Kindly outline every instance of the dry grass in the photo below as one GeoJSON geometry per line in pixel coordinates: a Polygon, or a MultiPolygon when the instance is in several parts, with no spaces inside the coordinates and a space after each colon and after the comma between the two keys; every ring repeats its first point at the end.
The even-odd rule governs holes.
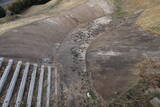
{"type": "Polygon", "coordinates": [[[123,0],[124,4],[125,4],[124,6],[127,11],[127,12],[132,14],[132,13],[137,11],[141,9],[144,9],[144,11],[140,16],[137,21],[136,24],[140,26],[146,30],[159,34],[160,34],[160,0],[123,0]]]}
{"type": "Polygon", "coordinates": [[[136,23],[138,25],[144,28],[145,29],[155,33],[160,34],[160,5],[149,9],[146,9],[142,15],[141,13],[141,15],[138,19],[136,23]]]}
{"type": "MultiPolygon", "coordinates": [[[[2,24],[0,24],[0,35],[9,30],[20,26],[23,26],[30,23],[43,19],[47,17],[48,17],[50,16],[42,15],[36,15],[38,16],[29,17],[20,19],[6,23],[2,24]]],[[[6,20],[8,19],[3,19],[6,20]]]]}
{"type": "Polygon", "coordinates": [[[140,9],[145,9],[152,8],[159,5],[160,4],[160,0],[123,0],[125,3],[125,8],[127,8],[128,12],[134,12],[140,9]]]}
{"type": "Polygon", "coordinates": [[[150,89],[154,90],[156,89],[160,89],[160,62],[158,60],[150,59],[151,58],[146,58],[144,61],[136,65],[137,69],[138,70],[140,79],[137,85],[136,85],[130,89],[125,93],[121,95],[115,97],[111,103],[110,103],[109,107],[152,107],[151,103],[150,105],[150,100],[151,100],[155,97],[156,97],[160,98],[160,93],[159,93],[155,91],[149,91],[150,89]]]}
{"type": "Polygon", "coordinates": [[[115,13],[115,16],[120,17],[124,17],[126,15],[132,14],[140,10],[144,10],[144,11],[137,20],[136,23],[137,25],[141,27],[145,30],[147,30],[155,33],[160,34],[160,0],[110,0],[110,1],[114,2],[115,6],[116,4],[117,10],[115,13]]]}

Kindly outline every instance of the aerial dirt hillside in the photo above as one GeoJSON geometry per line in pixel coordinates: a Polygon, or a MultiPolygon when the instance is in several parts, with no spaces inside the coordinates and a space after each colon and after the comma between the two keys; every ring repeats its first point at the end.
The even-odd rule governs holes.
{"type": "MultiPolygon", "coordinates": [[[[40,64],[45,64],[53,65],[54,70],[52,73],[52,92],[54,92],[50,95],[53,105],[56,106],[63,107],[61,106],[72,107],[101,106],[105,105],[105,102],[101,102],[102,97],[98,97],[98,95],[90,83],[90,77],[87,71],[85,61],[85,56],[87,49],[89,45],[100,33],[104,31],[106,26],[111,20],[112,6],[107,2],[103,0],[90,0],[84,1],[74,0],[68,0],[60,1],[54,8],[54,0],[42,5],[45,10],[40,10],[43,8],[38,8],[38,6],[34,6],[27,10],[22,14],[21,18],[1,25],[1,29],[2,33],[0,36],[0,56],[7,58],[12,58],[15,60],[22,60],[23,62],[28,61],[40,64]]],[[[14,97],[11,99],[16,99],[18,88],[16,88],[13,94],[14,97]]],[[[2,98],[2,104],[5,103],[6,100],[2,98]]],[[[18,81],[20,82],[22,78],[20,75],[18,81]]],[[[11,105],[14,105],[14,100],[12,100],[11,105]]],[[[33,104],[37,103],[33,98],[33,104]]],[[[30,88],[26,88],[27,91],[30,88]]],[[[43,89],[43,94],[45,91],[43,89]]],[[[39,93],[37,97],[39,98],[39,93]]],[[[9,84],[9,80],[7,83],[9,84]]],[[[44,103],[44,99],[42,103],[44,103]]],[[[43,72],[43,66],[42,69],[43,72]]],[[[2,95],[5,96],[5,94],[2,95]]]]}
{"type": "Polygon", "coordinates": [[[0,19],[0,47],[0,95],[1,105],[7,105],[12,107],[16,104],[23,106],[30,105],[40,107],[40,105],[43,107],[158,107],[159,103],[160,77],[159,73],[160,65],[159,61],[160,57],[160,40],[158,24],[160,19],[158,14],[159,6],[159,0],[52,0],[44,4],[32,6],[20,14],[14,15],[14,20],[7,19],[7,17],[0,19]],[[33,65],[27,69],[27,63],[24,72],[30,71],[26,77],[22,78],[24,66],[24,62],[29,62],[33,65]],[[20,95],[23,95],[20,99],[19,94],[19,90],[23,90],[20,95]],[[8,74],[10,66],[12,72],[8,74]],[[37,77],[36,74],[36,68],[37,70],[37,77]],[[7,61],[9,62],[7,66],[7,61]]]}
{"type": "MultiPolygon", "coordinates": [[[[75,5],[76,6],[69,9],[68,10],[66,5],[66,10],[60,12],[55,16],[51,16],[47,18],[47,17],[39,21],[37,21],[27,25],[13,29],[8,32],[7,32],[0,36],[1,50],[1,55],[6,56],[12,56],[16,57],[20,56],[29,59],[29,57],[33,60],[39,60],[39,58],[48,57],[53,57],[52,53],[56,53],[55,51],[57,46],[62,42],[65,37],[66,36],[77,27],[82,26],[82,27],[87,25],[84,24],[87,23],[94,21],[95,19],[103,17],[107,15],[106,21],[108,19],[110,22],[110,18],[108,14],[111,14],[111,9],[106,2],[102,0],[102,3],[100,2],[96,5],[97,0],[91,1],[85,2],[82,4],[76,5],[76,2],[75,5]],[[107,6],[103,6],[103,3],[107,4],[105,5],[107,6]],[[19,50],[15,50],[16,47],[19,50]],[[12,49],[14,50],[12,52],[11,48],[12,49]],[[8,41],[8,43],[5,42],[8,41]]],[[[61,5],[61,2],[58,6],[63,5],[59,7],[62,8],[66,2],[67,4],[68,2],[69,1],[63,1],[61,5]]],[[[15,23],[20,23],[18,19],[15,23]]],[[[8,22],[12,24],[14,26],[14,22],[8,22]]],[[[28,17],[26,20],[29,21],[28,17]]],[[[70,1],[72,3],[74,3],[75,1],[74,2],[70,1]]],[[[3,30],[3,26],[2,24],[2,28],[3,30]]],[[[7,25],[3,25],[6,26],[7,28],[7,25]]]]}
{"type": "Polygon", "coordinates": [[[0,29],[0,33],[2,33],[8,30],[16,27],[23,26],[30,23],[46,18],[51,16],[55,16],[55,15],[60,13],[60,11],[64,11],[68,9],[70,9],[75,6],[80,4],[81,3],[86,1],[84,0],[52,0],[48,2],[48,3],[40,5],[37,6],[37,5],[31,7],[23,12],[22,14],[18,15],[16,20],[10,22],[10,17],[8,17],[0,19],[1,26],[0,29]]]}

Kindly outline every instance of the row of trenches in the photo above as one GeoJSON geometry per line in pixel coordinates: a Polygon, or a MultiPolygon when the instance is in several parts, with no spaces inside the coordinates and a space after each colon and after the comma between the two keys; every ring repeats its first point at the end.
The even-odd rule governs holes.
{"type": "MultiPolygon", "coordinates": [[[[5,98],[9,87],[15,71],[18,61],[14,61],[9,73],[9,74],[0,94],[0,106],[3,105],[4,101],[5,98]]],[[[23,62],[21,66],[19,74],[14,89],[9,105],[9,107],[11,107],[15,106],[17,98],[18,93],[22,79],[25,67],[25,63],[23,62]]],[[[25,87],[24,94],[23,92],[23,97],[21,102],[20,107],[26,107],[27,105],[27,99],[30,85],[31,81],[31,77],[33,72],[33,69],[34,65],[32,64],[30,64],[28,73],[26,82],[25,87]]],[[[33,94],[32,101],[32,107],[35,107],[37,102],[38,89],[40,76],[41,69],[41,65],[39,64],[37,68],[36,77],[35,81],[33,94]]],[[[48,65],[45,65],[44,70],[43,86],[42,91],[42,98],[41,103],[42,107],[45,107],[46,103],[46,97],[47,97],[46,95],[48,83],[47,84],[48,69],[48,65]]],[[[0,80],[1,78],[2,77],[7,66],[9,61],[8,60],[4,60],[0,69],[0,80]]],[[[53,92],[53,88],[55,87],[52,87],[53,85],[52,83],[51,86],[52,90],[51,91],[52,94],[53,92]]],[[[54,75],[51,75],[52,77],[51,78],[51,82],[54,77],[53,76],[54,75]]],[[[54,68],[52,66],[51,71],[53,71],[54,68]]],[[[51,102],[54,102],[52,101],[51,100],[50,98],[50,101],[51,102]]],[[[51,74],[54,73],[52,72],[51,72],[51,74]]],[[[51,95],[50,97],[52,97],[51,95]]]]}

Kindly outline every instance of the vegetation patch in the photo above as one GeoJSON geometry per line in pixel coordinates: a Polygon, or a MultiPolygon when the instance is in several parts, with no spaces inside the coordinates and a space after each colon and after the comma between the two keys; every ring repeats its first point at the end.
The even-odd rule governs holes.
{"type": "Polygon", "coordinates": [[[87,98],[87,101],[88,107],[90,106],[95,107],[101,107],[101,103],[95,94],[92,90],[89,90],[86,94],[87,98]]]}
{"type": "Polygon", "coordinates": [[[116,8],[116,9],[113,15],[115,17],[121,18],[125,16],[126,16],[127,13],[123,7],[124,1],[122,0],[112,0],[112,1],[114,4],[116,8]]]}
{"type": "Polygon", "coordinates": [[[126,10],[127,11],[130,13],[132,13],[138,10],[143,9],[147,9],[155,7],[159,5],[160,4],[160,0],[124,0],[124,7],[126,10]]]}
{"type": "Polygon", "coordinates": [[[124,17],[125,16],[131,15],[139,11],[143,10],[141,15],[138,18],[136,22],[137,25],[141,27],[145,30],[151,31],[151,32],[155,33],[160,34],[160,13],[159,15],[160,9],[160,0],[111,0],[109,1],[113,2],[116,8],[116,11],[114,12],[113,16],[120,18],[124,17]]]}
{"type": "Polygon", "coordinates": [[[160,13],[159,15],[160,9],[160,0],[124,0],[124,6],[123,6],[128,13],[132,14],[137,11],[141,10],[145,10],[144,11],[137,20],[136,23],[137,25],[141,27],[145,30],[147,30],[155,33],[160,34],[160,13]]]}
{"type": "Polygon", "coordinates": [[[6,8],[14,13],[18,14],[19,13],[20,13],[24,10],[28,8],[33,5],[43,4],[51,0],[14,0],[14,1],[6,6],[6,8]]]}
{"type": "Polygon", "coordinates": [[[160,9],[160,5],[158,6],[157,6],[153,8],[146,9],[140,16],[137,21],[136,24],[140,26],[146,30],[148,30],[155,33],[160,34],[160,13],[159,15],[160,9]]]}
{"type": "Polygon", "coordinates": [[[0,8],[0,18],[5,17],[6,13],[4,9],[1,7],[0,8]]]}
{"type": "Polygon", "coordinates": [[[157,60],[152,59],[148,58],[136,66],[139,74],[140,79],[138,83],[132,88],[127,91],[127,92],[123,94],[118,96],[118,97],[113,98],[112,102],[109,105],[109,107],[153,107],[151,103],[151,100],[154,98],[160,98],[160,62],[157,60]]]}

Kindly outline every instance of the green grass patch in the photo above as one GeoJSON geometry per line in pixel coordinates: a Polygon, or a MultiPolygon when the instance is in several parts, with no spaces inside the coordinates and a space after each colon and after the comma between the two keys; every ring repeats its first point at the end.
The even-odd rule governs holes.
{"type": "Polygon", "coordinates": [[[101,107],[101,106],[100,102],[97,97],[92,90],[91,90],[87,92],[86,95],[88,98],[87,99],[87,103],[89,106],[96,107],[101,107]]]}
{"type": "Polygon", "coordinates": [[[3,24],[10,21],[14,21],[15,19],[19,19],[20,17],[16,15],[12,15],[14,16],[6,16],[2,18],[0,18],[0,24],[3,24]]]}
{"type": "Polygon", "coordinates": [[[0,18],[5,17],[6,13],[4,9],[4,7],[3,9],[0,5],[0,18]]]}
{"type": "Polygon", "coordinates": [[[157,24],[157,25],[150,27],[149,26],[149,30],[153,31],[152,32],[160,34],[160,24],[157,24]]]}
{"type": "Polygon", "coordinates": [[[33,5],[37,5],[46,3],[47,2],[51,0],[14,0],[14,1],[6,6],[6,8],[14,13],[18,14],[25,10],[26,9],[33,5]]]}
{"type": "Polygon", "coordinates": [[[127,15],[127,12],[124,10],[123,5],[124,1],[122,0],[113,0],[114,6],[115,4],[116,9],[113,15],[115,17],[121,18],[127,15]]]}

